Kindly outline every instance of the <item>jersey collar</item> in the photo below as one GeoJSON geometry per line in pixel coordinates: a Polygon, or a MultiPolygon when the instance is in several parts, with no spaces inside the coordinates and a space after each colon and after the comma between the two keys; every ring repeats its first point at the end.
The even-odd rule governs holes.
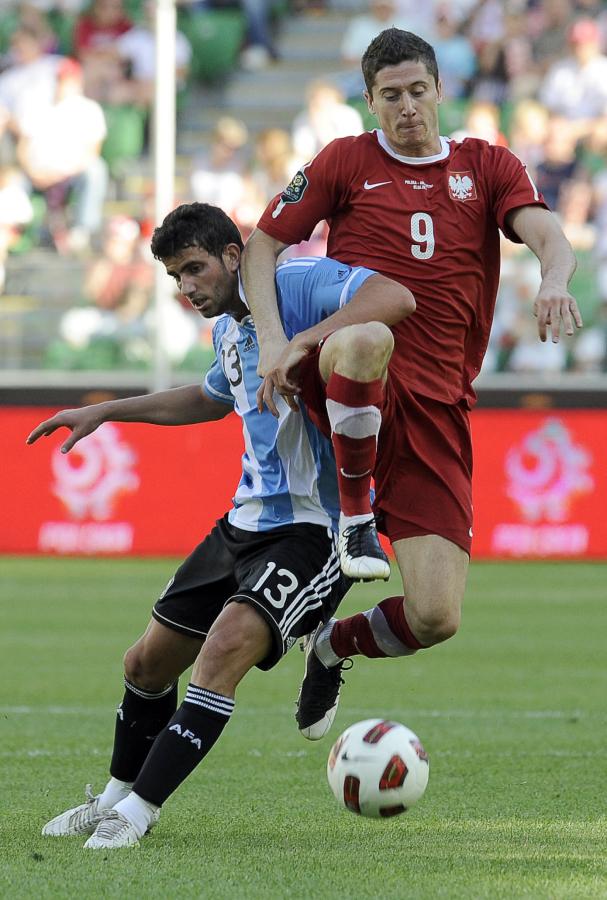
{"type": "MultiPolygon", "coordinates": [[[[240,299],[246,307],[250,310],[250,307],[248,303],[245,295],[244,288],[239,270],[238,273],[238,290],[240,299]]],[[[254,326],[253,320],[251,314],[249,313],[240,320],[238,324],[242,326],[254,326]]]]}
{"type": "Polygon", "coordinates": [[[410,157],[397,154],[389,145],[382,130],[376,128],[373,133],[375,134],[378,142],[382,148],[388,155],[401,162],[411,165],[426,165],[438,162],[447,158],[450,153],[450,143],[448,139],[442,136],[439,137],[441,148],[438,154],[426,157],[410,157]]]}

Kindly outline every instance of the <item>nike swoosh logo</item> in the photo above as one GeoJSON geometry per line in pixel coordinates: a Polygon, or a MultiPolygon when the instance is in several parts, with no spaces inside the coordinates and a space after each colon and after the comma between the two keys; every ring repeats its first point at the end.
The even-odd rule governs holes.
{"type": "Polygon", "coordinates": [[[361,478],[371,474],[372,470],[370,469],[360,474],[350,474],[344,471],[343,467],[340,467],[340,472],[343,477],[351,479],[357,478],[361,478]]]}
{"type": "Polygon", "coordinates": [[[367,179],[362,187],[366,190],[370,190],[375,188],[381,186],[387,185],[392,183],[392,181],[381,182],[377,183],[369,183],[367,179]]]}

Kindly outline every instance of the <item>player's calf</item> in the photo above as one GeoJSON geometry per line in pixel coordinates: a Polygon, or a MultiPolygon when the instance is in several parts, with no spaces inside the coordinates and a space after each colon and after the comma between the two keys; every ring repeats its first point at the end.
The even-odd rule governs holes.
{"type": "Polygon", "coordinates": [[[411,630],[406,618],[402,596],[387,598],[371,609],[341,620],[331,620],[317,635],[315,643],[317,656],[326,667],[336,666],[345,658],[358,655],[374,658],[394,657],[411,655],[424,647],[411,630]]]}

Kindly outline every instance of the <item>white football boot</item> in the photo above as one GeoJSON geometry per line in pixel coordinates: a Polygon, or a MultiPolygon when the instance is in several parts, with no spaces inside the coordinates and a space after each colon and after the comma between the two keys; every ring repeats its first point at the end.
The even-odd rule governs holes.
{"type": "MultiPolygon", "coordinates": [[[[110,809],[105,814],[94,832],[84,844],[84,848],[91,849],[115,849],[139,845],[140,835],[134,825],[118,810],[110,809]]],[[[159,808],[154,815],[154,819],[148,827],[147,832],[156,824],[160,815],[159,808]]]]}
{"type": "Polygon", "coordinates": [[[362,523],[345,526],[341,515],[338,542],[338,550],[342,572],[355,581],[372,581],[377,579],[388,580],[390,576],[390,563],[381,546],[373,516],[362,523]]]}
{"type": "Polygon", "coordinates": [[[100,795],[93,795],[92,787],[89,783],[85,788],[86,802],[76,807],[69,809],[50,820],[42,829],[42,836],[66,836],[92,834],[109,809],[99,807],[100,795]]]}

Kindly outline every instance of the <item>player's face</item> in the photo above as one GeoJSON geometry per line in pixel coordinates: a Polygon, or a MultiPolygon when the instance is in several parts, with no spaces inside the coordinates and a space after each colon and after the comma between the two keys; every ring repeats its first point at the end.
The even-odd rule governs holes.
{"type": "Polygon", "coordinates": [[[240,299],[238,291],[238,278],[237,274],[240,260],[240,248],[235,244],[228,244],[219,258],[211,255],[205,250],[199,247],[186,247],[175,255],[162,260],[168,273],[175,281],[179,290],[190,302],[193,307],[205,318],[212,318],[224,313],[232,314],[239,320],[249,312],[240,299]]]}
{"type": "Polygon", "coordinates": [[[436,85],[433,77],[428,71],[424,63],[417,61],[405,61],[395,66],[387,66],[377,73],[371,95],[365,90],[365,95],[370,111],[375,114],[391,148],[400,155],[418,157],[436,155],[440,150],[438,115],[438,105],[441,99],[441,84],[436,85]]]}

